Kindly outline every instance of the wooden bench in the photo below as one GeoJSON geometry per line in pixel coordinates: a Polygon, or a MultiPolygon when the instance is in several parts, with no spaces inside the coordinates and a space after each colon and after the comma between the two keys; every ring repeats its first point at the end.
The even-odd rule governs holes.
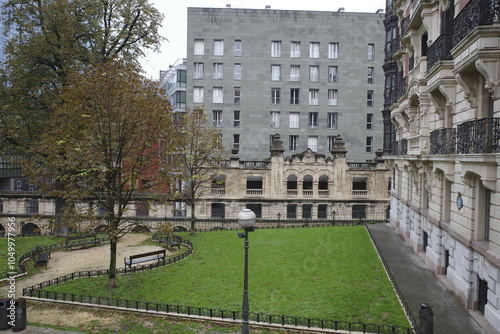
{"type": "Polygon", "coordinates": [[[134,265],[140,263],[152,261],[165,261],[166,254],[166,250],[160,250],[156,251],[145,253],[140,254],[132,255],[128,258],[124,257],[125,268],[127,268],[127,266],[131,269],[133,264],[134,265]]]}
{"type": "Polygon", "coordinates": [[[100,240],[96,237],[95,233],[90,235],[84,235],[72,237],[67,237],[66,240],[66,247],[67,249],[71,249],[74,247],[78,247],[87,246],[89,247],[96,246],[100,245],[100,240]]]}
{"type": "Polygon", "coordinates": [[[47,266],[47,262],[50,257],[50,252],[43,252],[38,255],[35,261],[35,266],[47,266]]]}
{"type": "Polygon", "coordinates": [[[172,237],[160,237],[158,240],[159,244],[164,243],[169,251],[173,251],[173,247],[177,247],[180,251],[181,237],[173,235],[172,237]]]}

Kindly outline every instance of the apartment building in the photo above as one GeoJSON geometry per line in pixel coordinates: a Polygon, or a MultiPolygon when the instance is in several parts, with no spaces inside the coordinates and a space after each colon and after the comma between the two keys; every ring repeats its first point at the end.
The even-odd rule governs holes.
{"type": "Polygon", "coordinates": [[[385,137],[385,160],[391,170],[392,178],[390,222],[450,290],[483,322],[491,333],[500,332],[500,292],[498,288],[500,281],[500,145],[500,1],[496,0],[388,0],[386,21],[386,85],[385,104],[395,133],[385,137]]]}
{"type": "Polygon", "coordinates": [[[242,160],[261,160],[266,157],[273,135],[278,133],[282,137],[286,156],[302,152],[308,148],[317,153],[328,154],[338,134],[343,137],[348,153],[348,160],[352,162],[366,162],[374,159],[376,150],[383,148],[383,131],[382,120],[384,77],[382,66],[384,62],[384,13],[360,13],[305,11],[264,9],[204,8],[188,8],[187,57],[187,105],[189,109],[203,107],[210,116],[213,125],[223,129],[223,139],[231,147],[239,147],[239,154],[242,160]]]}

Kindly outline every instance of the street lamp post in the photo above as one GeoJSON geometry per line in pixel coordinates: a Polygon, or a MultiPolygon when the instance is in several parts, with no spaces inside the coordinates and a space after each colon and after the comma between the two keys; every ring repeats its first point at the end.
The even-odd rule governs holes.
{"type": "Polygon", "coordinates": [[[244,233],[238,233],[238,236],[245,239],[244,266],[244,290],[243,294],[242,315],[242,334],[249,334],[249,319],[248,321],[249,313],[248,286],[248,248],[249,250],[248,232],[254,231],[254,226],[256,219],[256,215],[251,209],[245,209],[240,211],[237,217],[239,223],[244,229],[244,233]]]}

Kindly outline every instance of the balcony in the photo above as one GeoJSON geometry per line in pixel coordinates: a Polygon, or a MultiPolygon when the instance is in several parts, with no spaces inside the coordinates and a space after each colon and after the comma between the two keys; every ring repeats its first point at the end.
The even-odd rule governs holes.
{"type": "Polygon", "coordinates": [[[428,49],[426,54],[427,60],[427,72],[431,69],[439,62],[443,60],[452,60],[451,50],[453,46],[453,35],[449,34],[443,34],[445,35],[440,35],[428,49]]]}
{"type": "Polygon", "coordinates": [[[402,96],[406,94],[408,87],[408,77],[404,77],[399,83],[397,89],[397,100],[399,100],[402,96]]]}
{"type": "Polygon", "coordinates": [[[500,152],[500,118],[486,118],[467,122],[461,124],[455,129],[449,128],[432,131],[430,136],[431,154],[456,154],[493,153],[500,152]]]}
{"type": "Polygon", "coordinates": [[[456,17],[453,24],[454,28],[453,41],[453,46],[457,45],[477,27],[484,25],[490,25],[500,22],[500,6],[498,6],[498,0],[475,0],[468,3],[456,17]]]}
{"type": "Polygon", "coordinates": [[[251,189],[247,189],[246,191],[246,195],[260,196],[263,195],[263,190],[261,189],[262,190],[251,189]]]}

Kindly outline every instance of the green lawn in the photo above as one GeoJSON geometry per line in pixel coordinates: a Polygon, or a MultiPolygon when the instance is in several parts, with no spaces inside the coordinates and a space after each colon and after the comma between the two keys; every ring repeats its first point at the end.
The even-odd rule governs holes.
{"type": "MultiPolygon", "coordinates": [[[[250,234],[249,296],[251,312],[352,321],[359,321],[404,326],[409,326],[407,320],[364,227],[334,227],[299,229],[258,230],[250,234]]],[[[241,309],[243,277],[244,240],[238,238],[235,231],[200,232],[196,236],[180,235],[193,241],[195,251],[193,255],[174,265],[151,271],[119,276],[117,289],[112,291],[105,290],[106,278],[78,279],[49,289],[55,291],[97,296],[107,296],[127,299],[233,310],[241,309]]]]}

